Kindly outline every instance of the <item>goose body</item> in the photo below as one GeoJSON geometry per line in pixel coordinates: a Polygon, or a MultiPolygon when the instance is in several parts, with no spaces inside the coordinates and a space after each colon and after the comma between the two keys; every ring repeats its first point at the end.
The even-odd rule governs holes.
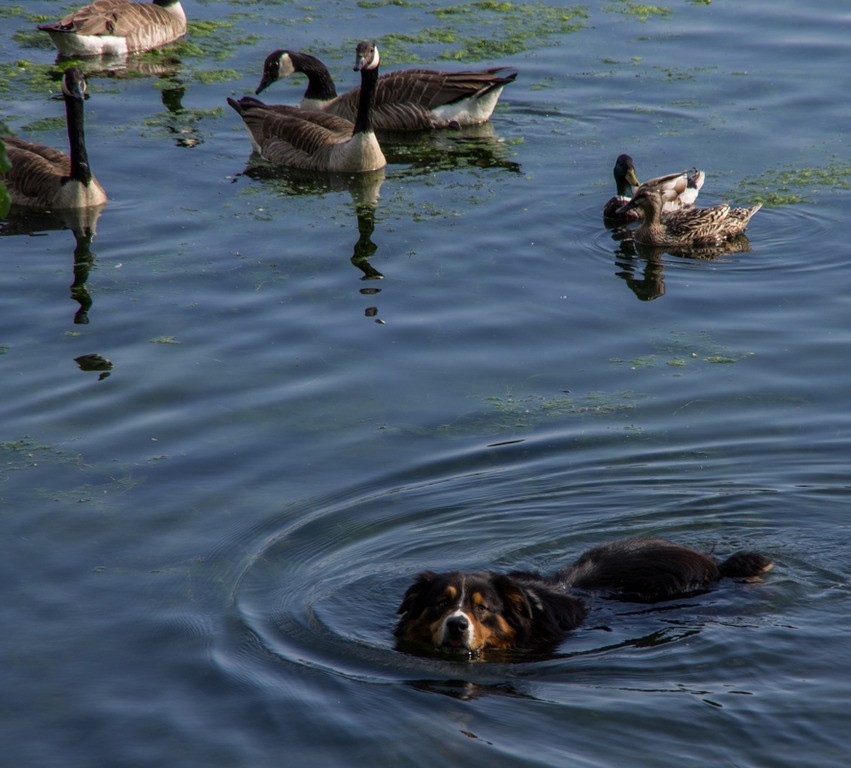
{"type": "MultiPolygon", "coordinates": [[[[403,70],[382,75],[378,80],[373,106],[372,124],[377,130],[412,131],[481,124],[489,119],[505,86],[516,78],[517,73],[502,67],[480,71],[446,72],[424,69],[403,70]]],[[[259,94],[274,82],[297,72],[307,75],[308,84],[301,103],[301,109],[320,110],[354,121],[357,112],[360,88],[338,95],[328,68],[317,58],[302,52],[279,50],[270,54],[265,60],[262,79],[255,93],[259,94]]]]}
{"type": "Polygon", "coordinates": [[[669,176],[640,185],[632,199],[620,210],[625,213],[633,207],[641,208],[643,215],[642,225],[635,230],[633,237],[637,243],[655,247],[687,249],[691,247],[717,246],[728,240],[744,233],[752,216],[761,208],[761,204],[748,207],[735,207],[725,204],[704,208],[686,208],[663,216],[662,212],[666,197],[671,194],[669,176]]]}
{"type": "Polygon", "coordinates": [[[66,107],[66,116],[70,149],[70,156],[50,147],[12,137],[3,137],[7,155],[12,168],[0,176],[5,181],[14,204],[31,207],[63,209],[81,208],[103,204],[108,199],[104,191],[92,174],[89,166],[84,134],[83,103],[86,96],[86,80],[78,68],[68,68],[63,77],[62,92],[66,107]]]}
{"type": "MultiPolygon", "coordinates": [[[[630,201],[634,187],[639,187],[633,160],[629,155],[623,154],[617,158],[613,171],[617,189],[617,194],[608,200],[603,209],[603,218],[616,223],[642,222],[644,213],[640,207],[632,207],[621,213],[621,209],[630,201]]],[[[669,175],[652,180],[658,184],[663,184],[665,188],[664,202],[662,212],[663,218],[669,214],[694,205],[697,196],[705,181],[705,173],[697,169],[669,175]]]]}
{"type": "Polygon", "coordinates": [[[130,2],[126,0],[97,0],[69,14],[57,22],[37,26],[39,30],[46,31],[62,56],[75,57],[124,54],[143,51],[158,47],[178,39],[186,33],[187,25],[185,13],[179,0],[154,0],[149,3],[130,2]]]}
{"type": "Polygon", "coordinates": [[[373,129],[371,113],[380,59],[378,49],[373,43],[358,43],[354,69],[361,71],[361,86],[355,122],[321,111],[303,110],[292,106],[268,105],[252,97],[244,97],[238,100],[228,99],[229,103],[242,118],[246,126],[253,149],[265,159],[273,163],[299,169],[319,171],[350,172],[372,171],[385,167],[386,161],[373,129]]]}

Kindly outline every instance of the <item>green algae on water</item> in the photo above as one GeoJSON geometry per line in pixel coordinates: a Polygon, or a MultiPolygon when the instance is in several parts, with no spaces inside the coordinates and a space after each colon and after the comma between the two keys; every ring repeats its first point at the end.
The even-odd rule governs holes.
{"type": "Polygon", "coordinates": [[[666,18],[673,14],[671,9],[661,6],[650,5],[638,3],[631,0],[621,0],[615,5],[606,6],[603,10],[629,16],[641,22],[645,22],[651,18],[658,17],[666,18]]]}
{"type": "MultiPolygon", "coordinates": [[[[394,64],[439,60],[457,60],[467,62],[494,60],[544,46],[556,44],[558,36],[582,30],[590,13],[582,6],[554,6],[539,2],[527,3],[497,2],[493,0],[476,0],[469,2],[427,11],[437,22],[414,34],[390,33],[377,38],[385,60],[394,64]]],[[[341,50],[347,50],[355,42],[351,40],[341,47],[314,46],[321,55],[340,59],[341,50]]]]}
{"type": "Polygon", "coordinates": [[[749,177],[742,180],[738,186],[740,194],[735,195],[735,202],[752,204],[761,203],[767,206],[777,207],[805,202],[822,193],[851,189],[851,165],[836,161],[820,167],[772,169],[757,177],[749,177]]]}

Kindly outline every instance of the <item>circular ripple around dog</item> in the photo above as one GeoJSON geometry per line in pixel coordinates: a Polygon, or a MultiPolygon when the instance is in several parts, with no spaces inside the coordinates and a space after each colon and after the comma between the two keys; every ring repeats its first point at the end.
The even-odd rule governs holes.
{"type": "MultiPolygon", "coordinates": [[[[393,635],[397,605],[413,573],[425,566],[441,568],[460,559],[456,527],[470,512],[455,506],[447,508],[446,501],[467,484],[463,477],[445,481],[403,486],[381,494],[371,494],[315,510],[291,525],[284,526],[259,543],[237,582],[234,600],[239,619],[267,653],[287,662],[377,682],[451,673],[458,661],[417,657],[396,651],[393,635]],[[439,514],[424,520],[422,496],[428,496],[432,504],[441,500],[445,503],[439,514]]],[[[486,561],[495,555],[487,543],[471,557],[486,561]]],[[[470,665],[476,678],[488,676],[484,665],[470,665]]]]}

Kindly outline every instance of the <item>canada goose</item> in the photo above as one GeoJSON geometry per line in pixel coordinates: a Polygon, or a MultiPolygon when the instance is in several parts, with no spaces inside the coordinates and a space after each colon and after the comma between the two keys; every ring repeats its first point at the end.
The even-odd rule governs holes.
{"type": "Polygon", "coordinates": [[[669,176],[660,179],[646,182],[638,187],[633,198],[619,210],[624,213],[633,207],[640,207],[643,213],[643,222],[633,235],[635,242],[645,245],[668,248],[683,248],[718,245],[729,239],[743,234],[752,216],[761,208],[761,204],[748,207],[731,207],[727,203],[706,208],[687,208],[662,216],[664,201],[671,194],[669,176]]]}
{"type": "Polygon", "coordinates": [[[122,54],[144,51],[161,46],[177,39],[186,33],[187,25],[185,13],[179,0],[154,0],[150,3],[139,3],[126,0],[97,0],[69,14],[57,22],[37,26],[39,30],[46,31],[62,56],[75,57],[122,54]]]}
{"type": "Polygon", "coordinates": [[[104,190],[91,173],[85,143],[83,106],[87,88],[85,78],[79,69],[73,67],[66,70],[62,84],[71,157],[55,149],[12,137],[2,137],[12,168],[0,176],[5,180],[13,203],[25,206],[64,209],[99,205],[108,200],[104,190]]]}
{"type": "MultiPolygon", "coordinates": [[[[452,126],[457,127],[483,123],[489,119],[505,85],[515,80],[517,74],[503,67],[480,71],[446,72],[422,69],[403,70],[382,75],[378,81],[373,108],[373,124],[377,130],[413,131],[452,126]]],[[[261,81],[254,94],[258,95],[274,82],[298,71],[308,77],[308,85],[300,105],[302,109],[321,110],[353,121],[357,111],[359,92],[357,88],[338,96],[333,80],[327,68],[318,58],[302,52],[278,50],[266,57],[261,81]]]]}
{"type": "MultiPolygon", "coordinates": [[[[608,200],[603,209],[603,217],[612,222],[626,223],[642,221],[643,217],[642,208],[634,207],[621,214],[619,210],[628,203],[632,195],[633,187],[639,186],[633,160],[629,155],[621,154],[617,159],[613,171],[617,189],[617,194],[608,200]]],[[[653,180],[654,182],[661,183],[663,179],[667,181],[666,186],[667,191],[664,202],[663,215],[693,205],[705,180],[705,174],[696,168],[691,171],[670,175],[653,180]]]]}
{"type": "Polygon", "coordinates": [[[361,72],[361,84],[357,115],[354,123],[326,112],[303,110],[295,107],[279,105],[270,106],[252,97],[243,97],[238,101],[228,97],[228,102],[244,120],[254,150],[269,162],[300,169],[343,172],[376,170],[385,166],[386,161],[373,131],[371,110],[378,77],[379,51],[374,43],[362,42],[357,45],[354,69],[361,72]]]}

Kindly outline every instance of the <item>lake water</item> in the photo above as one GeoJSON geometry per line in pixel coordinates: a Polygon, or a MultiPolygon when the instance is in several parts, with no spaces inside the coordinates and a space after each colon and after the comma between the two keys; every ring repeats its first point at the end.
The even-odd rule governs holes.
{"type": "MultiPolygon", "coordinates": [[[[637,766],[837,766],[847,762],[849,678],[848,508],[851,503],[851,281],[846,225],[851,198],[850,10],[846,1],[676,2],[663,7],[595,0],[580,7],[513,4],[185,1],[192,35],[168,54],[147,54],[111,76],[90,62],[87,136],[93,170],[110,196],[91,244],[77,244],[66,220],[14,216],[1,227],[0,468],[2,605],[0,763],[10,766],[637,766]],[[748,547],[772,556],[777,567],[759,584],[734,584],[654,610],[604,603],[550,656],[510,664],[421,658],[396,651],[391,634],[399,598],[413,575],[425,568],[557,568],[594,543],[633,534],[659,534],[721,554],[748,547]],[[377,37],[385,67],[514,65],[519,72],[486,128],[385,140],[386,172],[350,182],[249,168],[248,137],[224,99],[254,91],[265,54],[282,46],[322,55],[341,88],[351,87],[354,42],[377,37]],[[601,207],[614,191],[611,169],[621,151],[633,155],[640,179],[698,165],[707,174],[702,203],[764,201],[748,231],[750,250],[703,259],[638,252],[602,224],[601,207]]],[[[70,3],[37,1],[0,8],[2,121],[16,134],[65,148],[54,53],[32,31],[36,18],[57,18],[70,3]]],[[[304,83],[295,77],[268,90],[269,101],[297,103],[304,83]]]]}

